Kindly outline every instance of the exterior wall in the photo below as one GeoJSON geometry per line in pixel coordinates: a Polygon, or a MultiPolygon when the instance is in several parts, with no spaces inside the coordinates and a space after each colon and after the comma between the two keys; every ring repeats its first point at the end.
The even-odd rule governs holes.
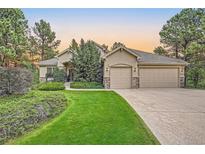
{"type": "Polygon", "coordinates": [[[128,66],[132,68],[132,84],[132,88],[138,88],[138,71],[137,58],[133,55],[124,50],[125,49],[121,50],[119,48],[119,50],[112,54],[107,57],[104,62],[104,84],[105,88],[110,88],[110,71],[112,67],[124,67],[128,66]]]}
{"type": "Polygon", "coordinates": [[[72,57],[72,53],[71,52],[67,52],[63,54],[56,58],[58,58],[58,65],[56,65],[60,68],[63,68],[64,67],[63,63],[66,62],[71,61],[72,57]]]}
{"type": "Polygon", "coordinates": [[[39,67],[40,73],[39,71],[40,75],[40,80],[44,80],[46,78],[47,68],[46,66],[41,66],[39,67]]]}
{"type": "Polygon", "coordinates": [[[39,69],[39,80],[42,81],[46,81],[47,68],[53,68],[57,66],[40,66],[39,69]]]}

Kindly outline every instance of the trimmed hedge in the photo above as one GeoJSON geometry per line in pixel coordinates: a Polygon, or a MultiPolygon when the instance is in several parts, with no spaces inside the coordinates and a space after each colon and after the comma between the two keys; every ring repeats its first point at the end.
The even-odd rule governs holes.
{"type": "Polygon", "coordinates": [[[36,91],[32,91],[25,95],[8,96],[0,98],[0,144],[6,143],[5,142],[9,139],[11,139],[21,135],[28,131],[32,130],[32,129],[37,127],[42,122],[46,121],[51,118],[54,117],[60,113],[65,109],[67,105],[67,101],[63,93],[57,92],[50,92],[36,91]]]}
{"type": "Polygon", "coordinates": [[[38,90],[47,91],[51,91],[64,90],[65,88],[64,83],[62,82],[42,82],[44,83],[40,83],[37,87],[38,90]]]}
{"type": "Polygon", "coordinates": [[[102,89],[103,87],[104,86],[100,83],[96,82],[72,82],[70,85],[71,88],[80,89],[102,89]]]}

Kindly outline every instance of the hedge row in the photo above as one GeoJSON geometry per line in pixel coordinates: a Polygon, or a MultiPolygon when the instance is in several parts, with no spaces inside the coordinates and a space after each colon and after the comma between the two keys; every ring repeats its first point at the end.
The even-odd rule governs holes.
{"type": "Polygon", "coordinates": [[[100,83],[96,82],[72,82],[70,85],[71,88],[80,89],[102,89],[103,87],[104,86],[100,83]]]}
{"type": "Polygon", "coordinates": [[[64,83],[62,82],[42,82],[44,83],[40,83],[37,87],[38,90],[47,91],[51,91],[64,90],[65,88],[64,83]]]}
{"type": "Polygon", "coordinates": [[[47,92],[39,91],[32,91],[25,95],[21,95],[0,97],[0,144],[6,143],[5,142],[9,139],[11,139],[21,135],[30,130],[31,130],[36,127],[39,126],[40,123],[45,121],[53,117],[54,117],[60,113],[66,108],[67,102],[66,98],[65,97],[62,93],[58,92],[53,92],[45,91],[47,92]]]}

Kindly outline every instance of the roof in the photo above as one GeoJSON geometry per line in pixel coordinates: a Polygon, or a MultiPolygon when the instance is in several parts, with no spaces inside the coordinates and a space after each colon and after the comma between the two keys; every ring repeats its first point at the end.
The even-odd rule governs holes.
{"type": "Polygon", "coordinates": [[[186,61],[179,59],[169,57],[155,54],[146,52],[144,51],[137,50],[128,48],[128,50],[129,50],[138,56],[139,56],[138,60],[140,64],[171,64],[169,65],[174,64],[187,65],[188,63],[186,61]]]}
{"type": "Polygon", "coordinates": [[[51,58],[53,59],[43,60],[45,61],[40,61],[39,64],[41,66],[53,66],[57,65],[58,61],[57,58],[51,58]]]}
{"type": "Polygon", "coordinates": [[[104,58],[105,58],[112,54],[120,49],[124,49],[125,50],[131,54],[137,57],[137,59],[140,65],[141,64],[150,64],[154,65],[152,64],[161,65],[159,64],[166,65],[187,65],[188,63],[183,60],[169,57],[165,56],[159,55],[152,53],[147,52],[134,49],[123,47],[125,46],[121,46],[119,47],[105,55],[104,58]]]}
{"type": "Polygon", "coordinates": [[[71,52],[72,50],[68,48],[67,48],[61,52],[54,57],[58,57],[62,55],[67,52],[71,52]]]}

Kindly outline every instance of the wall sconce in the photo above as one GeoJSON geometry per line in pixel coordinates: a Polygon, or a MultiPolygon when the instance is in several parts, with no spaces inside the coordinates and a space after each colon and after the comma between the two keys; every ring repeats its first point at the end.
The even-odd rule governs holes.
{"type": "Polygon", "coordinates": [[[110,71],[109,70],[108,66],[107,68],[106,66],[106,72],[110,71]]]}
{"type": "Polygon", "coordinates": [[[136,72],[136,68],[134,68],[134,72],[136,72]]]}

